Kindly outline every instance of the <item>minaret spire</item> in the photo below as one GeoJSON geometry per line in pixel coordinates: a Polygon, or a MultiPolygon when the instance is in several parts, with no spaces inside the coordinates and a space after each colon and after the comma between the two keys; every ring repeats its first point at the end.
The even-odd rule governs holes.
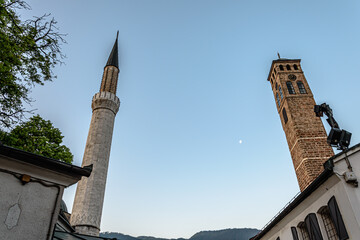
{"type": "Polygon", "coordinates": [[[105,190],[108,167],[113,131],[115,117],[118,111],[120,104],[120,100],[116,95],[116,91],[119,72],[118,61],[118,37],[117,37],[106,66],[105,65],[100,91],[94,95],[91,106],[93,111],[83,159],[82,166],[93,164],[93,170],[89,178],[84,178],[78,182],[71,218],[71,224],[77,233],[95,236],[99,236],[101,219],[105,190]]]}
{"type": "Polygon", "coordinates": [[[116,94],[118,77],[119,72],[118,49],[118,36],[119,32],[118,30],[116,39],[114,45],[110,54],[104,70],[103,76],[100,88],[100,92],[110,92],[116,94]]]}
{"type": "Polygon", "coordinates": [[[118,61],[118,39],[119,31],[117,31],[117,36],[113,47],[107,62],[106,66],[114,66],[118,68],[119,68],[118,61]]]}

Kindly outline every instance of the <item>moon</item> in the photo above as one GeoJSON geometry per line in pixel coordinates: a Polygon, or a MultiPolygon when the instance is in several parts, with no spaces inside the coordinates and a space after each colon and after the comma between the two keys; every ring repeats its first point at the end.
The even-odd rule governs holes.
{"type": "Polygon", "coordinates": [[[239,144],[242,144],[242,140],[239,140],[239,144]]]}

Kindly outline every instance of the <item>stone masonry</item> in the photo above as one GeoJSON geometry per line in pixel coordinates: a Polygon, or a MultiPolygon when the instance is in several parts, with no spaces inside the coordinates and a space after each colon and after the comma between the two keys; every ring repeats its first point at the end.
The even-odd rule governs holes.
{"type": "Polygon", "coordinates": [[[100,89],[100,91],[106,92],[110,92],[116,94],[117,86],[117,82],[119,71],[119,69],[112,66],[105,66],[103,77],[100,89]]]}
{"type": "Polygon", "coordinates": [[[75,227],[76,232],[83,234],[98,236],[99,234],[102,211],[105,189],[108,167],[113,130],[115,116],[120,106],[120,102],[118,98],[115,94],[108,92],[101,92],[94,95],[92,103],[93,112],[82,164],[82,166],[93,164],[93,171],[89,178],[83,178],[78,184],[71,217],[71,225],[75,227]]]}
{"type": "Polygon", "coordinates": [[[119,71],[118,64],[118,57],[117,38],[105,68],[100,88],[100,92],[95,94],[92,100],[92,116],[83,159],[82,166],[93,165],[93,169],[90,177],[81,179],[78,184],[72,211],[70,223],[74,227],[76,232],[82,234],[95,236],[99,236],[105,189],[113,131],[115,117],[120,107],[120,100],[116,95],[116,91],[119,71]]]}
{"type": "Polygon", "coordinates": [[[314,109],[315,101],[309,86],[300,65],[300,59],[291,60],[287,59],[273,60],[268,79],[272,88],[277,108],[286,137],[300,188],[302,192],[323,170],[323,163],[334,154],[333,150],[327,143],[327,135],[320,118],[315,116],[314,109]]]}

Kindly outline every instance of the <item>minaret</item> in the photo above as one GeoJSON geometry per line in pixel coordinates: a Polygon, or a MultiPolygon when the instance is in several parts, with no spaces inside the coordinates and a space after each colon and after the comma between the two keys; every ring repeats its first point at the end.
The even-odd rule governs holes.
{"type": "Polygon", "coordinates": [[[300,188],[302,192],[323,170],[323,163],[334,154],[333,150],[327,143],[327,135],[320,118],[315,116],[314,109],[315,101],[307,81],[300,65],[300,59],[282,59],[280,58],[272,62],[268,78],[274,95],[276,105],[286,137],[300,188]]]}
{"type": "Polygon", "coordinates": [[[105,189],[112,138],[113,132],[114,120],[120,105],[119,99],[116,95],[117,84],[119,71],[118,60],[118,35],[105,67],[99,92],[94,95],[92,101],[92,116],[83,159],[82,166],[93,164],[93,169],[89,178],[84,178],[78,183],[71,217],[71,224],[75,229],[77,233],[98,236],[99,234],[105,189]]]}

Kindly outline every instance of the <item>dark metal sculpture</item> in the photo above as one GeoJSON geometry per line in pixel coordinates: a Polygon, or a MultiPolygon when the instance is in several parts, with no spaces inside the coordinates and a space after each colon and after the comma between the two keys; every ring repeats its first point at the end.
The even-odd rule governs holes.
{"type": "Polygon", "coordinates": [[[330,146],[339,148],[337,149],[340,150],[346,150],[350,144],[351,137],[351,133],[345,130],[341,130],[338,124],[335,119],[334,119],[332,110],[329,106],[328,104],[324,103],[323,104],[314,106],[314,111],[317,117],[322,117],[324,113],[328,118],[326,119],[330,126],[331,126],[331,130],[328,136],[327,141],[330,146]]]}

